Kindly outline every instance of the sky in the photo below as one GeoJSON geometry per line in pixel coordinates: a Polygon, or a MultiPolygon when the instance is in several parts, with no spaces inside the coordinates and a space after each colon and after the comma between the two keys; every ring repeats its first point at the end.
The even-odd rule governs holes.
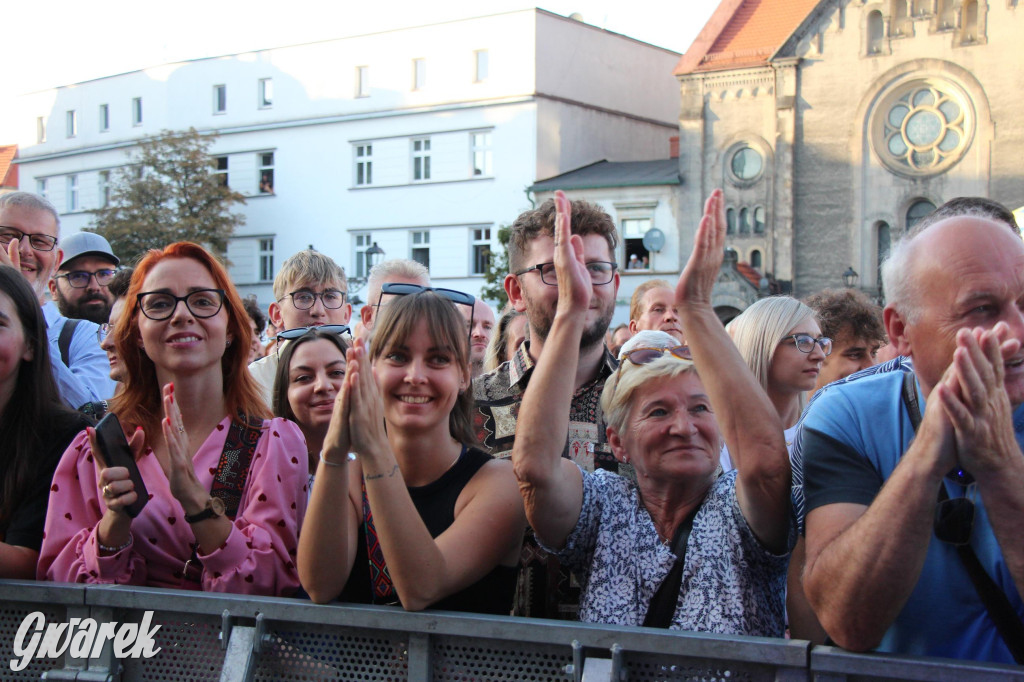
{"type": "Polygon", "coordinates": [[[5,4],[2,20],[5,30],[3,42],[4,67],[0,71],[0,103],[20,94],[182,60],[242,52],[517,10],[535,6],[565,16],[578,11],[587,23],[681,53],[686,51],[720,0],[539,0],[535,5],[526,0],[382,0],[359,2],[352,0],[177,0],[173,3],[130,0],[53,0],[43,4],[15,0],[5,4]]]}

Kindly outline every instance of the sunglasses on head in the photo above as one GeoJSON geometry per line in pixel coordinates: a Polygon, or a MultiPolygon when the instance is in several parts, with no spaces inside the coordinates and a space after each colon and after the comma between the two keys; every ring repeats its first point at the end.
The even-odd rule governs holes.
{"type": "Polygon", "coordinates": [[[379,312],[384,295],[394,295],[398,296],[409,295],[415,295],[430,291],[444,297],[457,304],[468,306],[470,311],[469,328],[471,334],[473,329],[475,313],[475,297],[470,294],[452,289],[440,288],[404,283],[383,283],[376,307],[379,312]]]}
{"type": "Polygon", "coordinates": [[[646,347],[634,348],[627,352],[621,357],[618,371],[621,375],[622,370],[625,365],[627,360],[636,365],[641,365],[648,364],[668,354],[678,359],[692,362],[692,356],[689,347],[684,345],[670,347],[646,347]]]}
{"type": "Polygon", "coordinates": [[[319,326],[311,326],[280,331],[276,335],[277,343],[275,346],[275,353],[280,357],[281,342],[287,340],[295,340],[301,338],[318,330],[339,335],[343,335],[350,332],[349,326],[345,325],[323,325],[319,326]]]}

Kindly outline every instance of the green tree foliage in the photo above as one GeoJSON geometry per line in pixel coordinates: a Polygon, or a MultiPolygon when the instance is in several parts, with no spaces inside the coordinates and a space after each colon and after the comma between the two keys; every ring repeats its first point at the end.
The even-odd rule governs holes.
{"type": "Polygon", "coordinates": [[[215,137],[200,135],[194,128],[187,131],[162,131],[158,136],[142,141],[133,154],[129,165],[118,170],[111,179],[109,206],[97,211],[96,219],[89,229],[102,235],[109,241],[115,253],[125,262],[133,262],[150,249],[163,247],[179,240],[199,243],[222,255],[235,228],[244,224],[244,216],[231,212],[232,204],[245,204],[244,195],[229,189],[215,173],[216,161],[207,152],[215,137]]]}
{"type": "Polygon", "coordinates": [[[510,235],[510,229],[507,225],[498,228],[497,236],[499,243],[499,249],[491,253],[489,265],[485,273],[485,286],[480,289],[482,298],[496,302],[496,307],[499,312],[503,310],[508,302],[508,298],[503,285],[504,280],[509,271],[508,254],[508,246],[510,235]]]}

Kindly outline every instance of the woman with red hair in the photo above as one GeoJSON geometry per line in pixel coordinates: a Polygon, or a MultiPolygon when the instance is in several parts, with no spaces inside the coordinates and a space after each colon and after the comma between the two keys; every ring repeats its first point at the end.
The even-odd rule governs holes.
{"type": "Polygon", "coordinates": [[[184,241],[147,254],[136,269],[127,295],[125,313],[113,333],[117,352],[127,371],[122,390],[109,404],[120,419],[149,497],[135,517],[128,513],[139,497],[126,467],[109,466],[92,427],[79,434],[66,451],[54,477],[37,575],[41,579],[71,582],[130,584],[267,595],[290,595],[299,585],[294,562],[307,496],[306,448],[299,428],[284,419],[272,419],[245,367],[250,347],[251,326],[241,300],[222,266],[202,247],[184,241]]]}

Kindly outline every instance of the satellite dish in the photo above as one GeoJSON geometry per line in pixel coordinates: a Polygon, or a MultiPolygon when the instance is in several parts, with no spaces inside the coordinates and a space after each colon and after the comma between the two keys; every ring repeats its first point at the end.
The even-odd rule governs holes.
{"type": "Polygon", "coordinates": [[[652,228],[645,233],[642,239],[643,246],[650,252],[658,253],[665,246],[665,235],[659,228],[652,228]]]}

